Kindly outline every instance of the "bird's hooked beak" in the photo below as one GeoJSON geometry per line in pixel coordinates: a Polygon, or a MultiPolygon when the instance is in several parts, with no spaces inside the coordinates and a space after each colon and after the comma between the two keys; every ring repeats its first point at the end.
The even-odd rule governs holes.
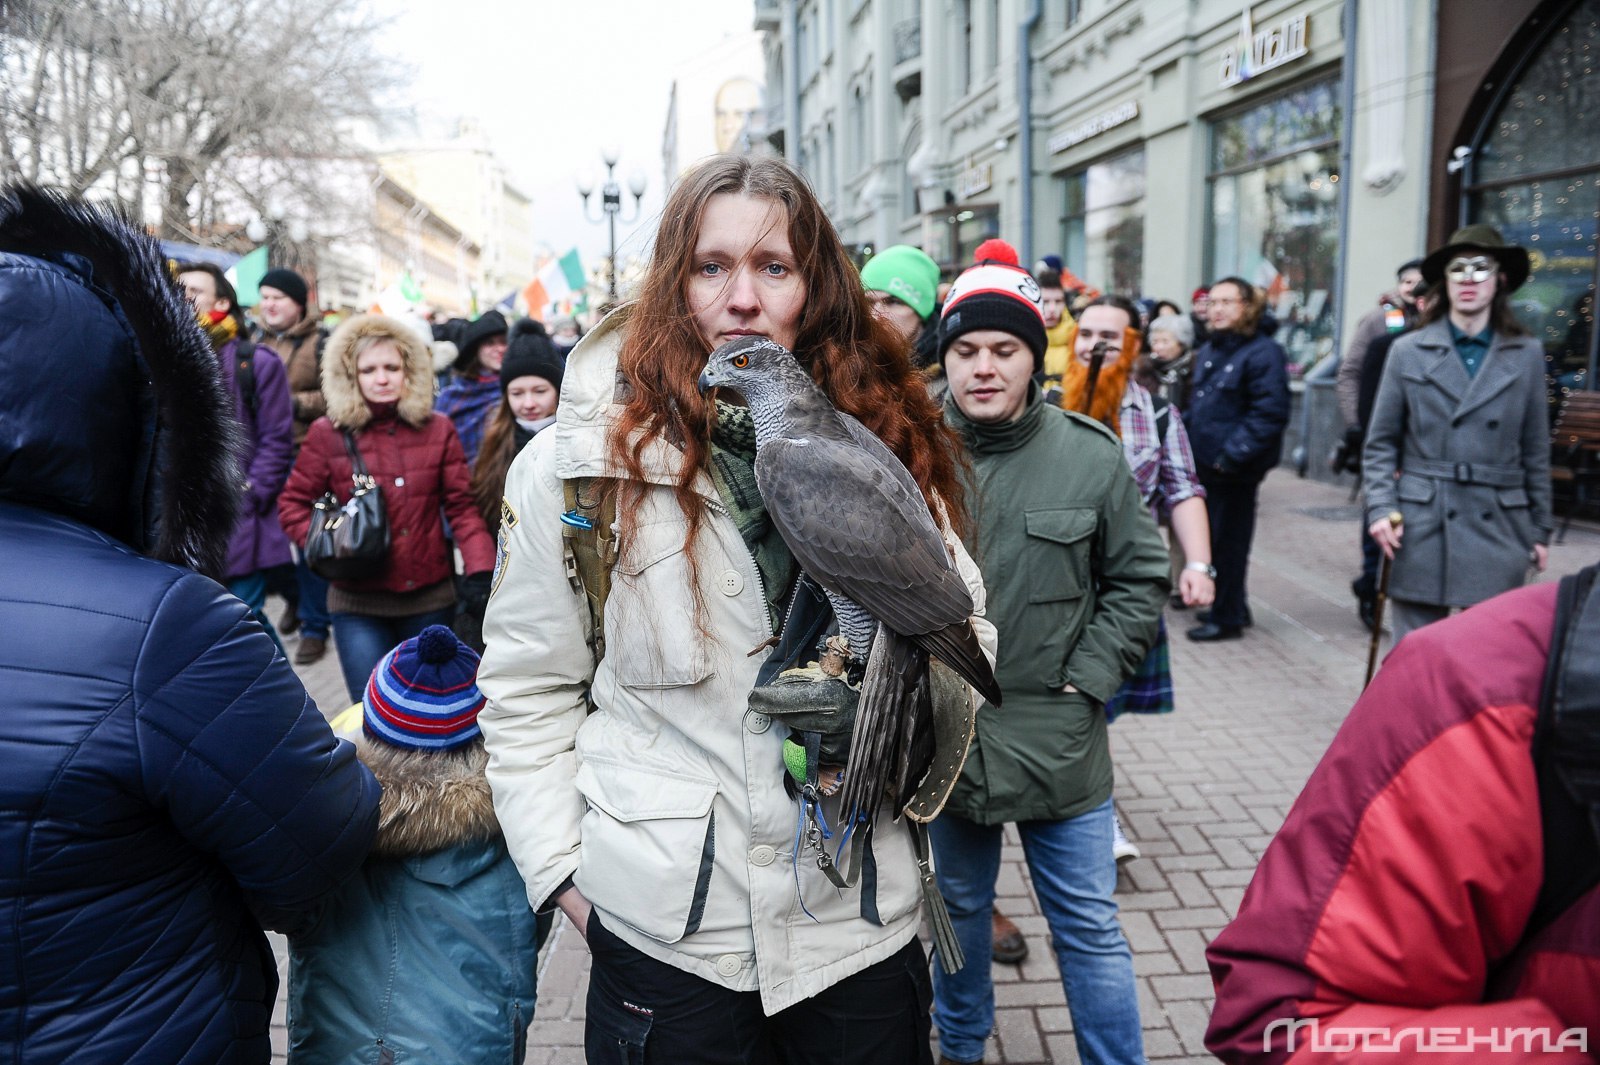
{"type": "Polygon", "coordinates": [[[702,395],[713,388],[726,387],[738,392],[738,387],[735,382],[737,375],[730,373],[728,367],[729,363],[741,370],[748,365],[746,353],[770,342],[764,336],[742,336],[719,347],[710,354],[706,367],[698,377],[697,388],[702,395]]]}

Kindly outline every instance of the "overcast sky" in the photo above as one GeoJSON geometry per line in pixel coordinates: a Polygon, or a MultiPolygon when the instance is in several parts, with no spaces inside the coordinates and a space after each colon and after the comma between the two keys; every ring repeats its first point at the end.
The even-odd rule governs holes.
{"type": "MultiPolygon", "coordinates": [[[[420,109],[437,120],[460,114],[477,116],[518,185],[533,197],[537,239],[559,253],[577,244],[588,267],[604,256],[607,244],[605,224],[585,222],[573,179],[581,169],[602,176],[601,148],[609,142],[622,150],[616,176],[625,189],[630,170],[641,167],[650,180],[638,224],[618,227],[618,260],[641,251],[662,205],[661,148],[672,72],[686,60],[729,36],[752,29],[753,0],[533,0],[519,4],[503,0],[374,0],[380,10],[396,12],[392,45],[417,71],[412,94],[420,109]]],[[[591,212],[598,214],[598,194],[591,197],[591,212]]]]}

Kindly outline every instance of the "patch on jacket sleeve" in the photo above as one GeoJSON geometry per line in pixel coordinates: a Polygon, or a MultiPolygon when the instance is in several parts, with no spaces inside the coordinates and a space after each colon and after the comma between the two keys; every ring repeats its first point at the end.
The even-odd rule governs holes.
{"type": "Polygon", "coordinates": [[[509,539],[511,531],[515,528],[519,520],[515,511],[507,500],[501,499],[501,522],[497,537],[496,560],[492,578],[490,593],[491,597],[497,592],[505,573],[509,559],[509,539]]]}

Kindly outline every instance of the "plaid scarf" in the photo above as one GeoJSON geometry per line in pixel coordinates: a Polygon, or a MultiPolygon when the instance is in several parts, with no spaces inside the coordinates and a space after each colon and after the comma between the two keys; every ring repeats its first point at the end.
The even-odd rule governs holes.
{"type": "Polygon", "coordinates": [[[710,473],[720,499],[729,512],[754,560],[764,585],[771,624],[776,632],[781,622],[782,608],[797,568],[791,552],[771,522],[756,483],[753,466],[756,455],[756,434],[750,410],[718,401],[717,420],[712,432],[710,473]]]}
{"type": "Polygon", "coordinates": [[[207,335],[213,350],[218,352],[238,336],[238,325],[233,316],[229,314],[219,319],[213,319],[211,315],[197,315],[198,322],[207,335]]]}

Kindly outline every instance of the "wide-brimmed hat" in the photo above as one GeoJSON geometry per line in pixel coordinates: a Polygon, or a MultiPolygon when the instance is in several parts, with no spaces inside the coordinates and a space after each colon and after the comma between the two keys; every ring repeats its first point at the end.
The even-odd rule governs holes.
{"type": "Polygon", "coordinates": [[[1493,256],[1506,276],[1506,292],[1515,292],[1527,279],[1530,268],[1528,253],[1525,249],[1505,242],[1498,230],[1489,224],[1479,223],[1457,229],[1444,246],[1430,253],[1423,261],[1421,269],[1424,280],[1433,286],[1442,280],[1445,267],[1451,259],[1465,252],[1482,251],[1493,256]]]}

